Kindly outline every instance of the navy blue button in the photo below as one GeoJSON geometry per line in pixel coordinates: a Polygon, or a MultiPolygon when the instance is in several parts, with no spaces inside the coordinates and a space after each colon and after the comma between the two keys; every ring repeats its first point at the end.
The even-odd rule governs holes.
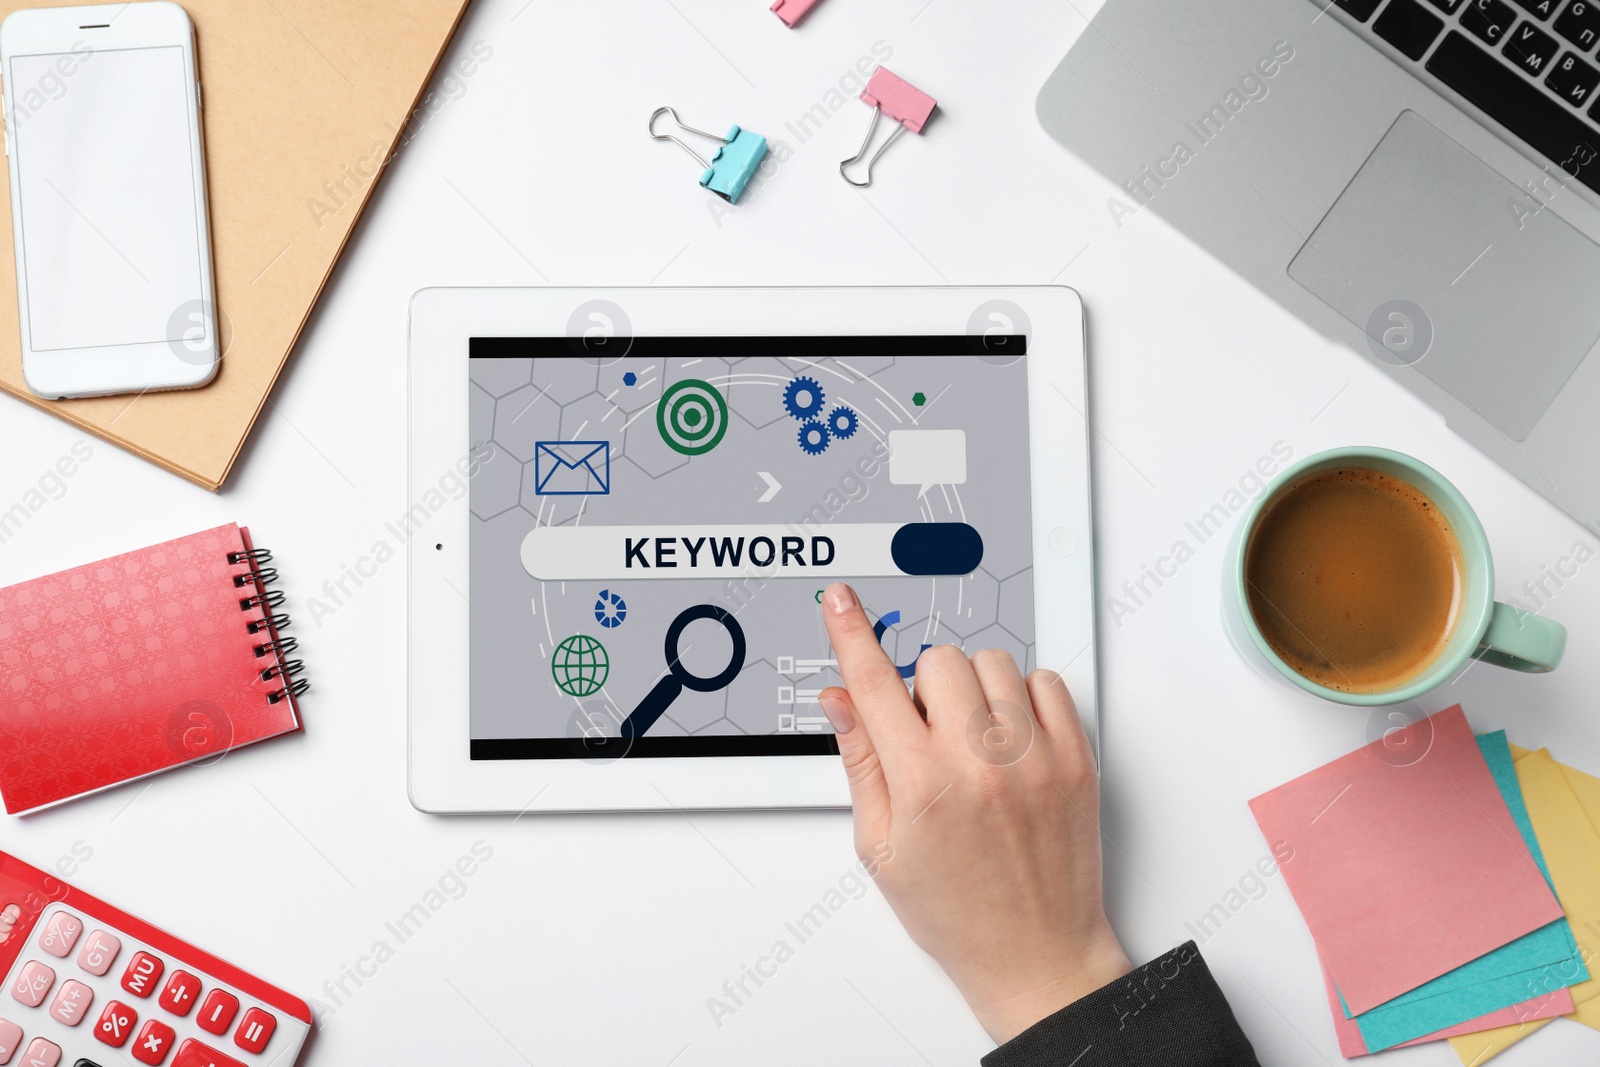
{"type": "Polygon", "coordinates": [[[978,531],[967,523],[913,523],[902,526],[895,534],[891,543],[891,552],[894,563],[904,574],[917,576],[966,575],[976,570],[983,559],[983,541],[978,531]]]}

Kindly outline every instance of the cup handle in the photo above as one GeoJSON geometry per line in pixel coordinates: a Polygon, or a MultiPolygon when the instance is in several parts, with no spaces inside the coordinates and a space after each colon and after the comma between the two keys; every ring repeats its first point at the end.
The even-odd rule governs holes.
{"type": "Polygon", "coordinates": [[[1564,625],[1497,601],[1493,607],[1490,624],[1473,658],[1498,666],[1523,672],[1542,673],[1554,670],[1561,661],[1567,641],[1567,632],[1564,625]]]}

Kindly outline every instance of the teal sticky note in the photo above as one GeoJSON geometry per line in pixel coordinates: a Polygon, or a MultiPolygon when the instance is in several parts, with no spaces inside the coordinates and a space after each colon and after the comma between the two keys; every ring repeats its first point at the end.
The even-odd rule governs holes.
{"type": "MultiPolygon", "coordinates": [[[[1586,980],[1590,976],[1574,940],[1567,920],[1559,919],[1355,1018],[1369,1052],[1380,1051],[1586,980]]],[[[1553,884],[1523,800],[1504,731],[1478,736],[1478,744],[1514,821],[1547,883],[1553,884]]],[[[1346,1004],[1345,1016],[1352,1017],[1346,1004]]]]}

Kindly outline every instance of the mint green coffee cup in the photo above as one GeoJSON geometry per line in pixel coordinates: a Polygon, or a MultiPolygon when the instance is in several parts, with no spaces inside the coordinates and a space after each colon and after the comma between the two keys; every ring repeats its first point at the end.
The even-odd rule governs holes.
{"type": "Polygon", "coordinates": [[[1308,693],[1343,704],[1368,707],[1408,702],[1450,680],[1472,659],[1521,672],[1540,673],[1556,669],[1566,648],[1567,632],[1563,625],[1494,600],[1494,568],[1487,537],[1479,518],[1458,489],[1434,469],[1414,458],[1386,449],[1360,446],[1335,449],[1314,455],[1282,471],[1243,514],[1233,536],[1224,570],[1223,611],[1225,630],[1237,650],[1248,661],[1308,693]],[[1347,692],[1326,687],[1300,674],[1273,651],[1252,614],[1246,587],[1246,556],[1262,516],[1284,490],[1305,477],[1331,468],[1361,466],[1404,480],[1432,500],[1449,523],[1460,548],[1463,572],[1461,603],[1450,636],[1430,664],[1395,688],[1374,692],[1347,692]]]}

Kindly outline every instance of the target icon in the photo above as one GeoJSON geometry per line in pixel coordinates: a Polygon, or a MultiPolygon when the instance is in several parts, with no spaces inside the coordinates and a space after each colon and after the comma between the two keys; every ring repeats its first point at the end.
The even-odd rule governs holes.
{"type": "Polygon", "coordinates": [[[686,455],[701,455],[714,449],[724,436],[728,425],[728,413],[725,401],[715,387],[701,379],[686,379],[671,386],[662,396],[657,409],[657,425],[662,438],[673,450],[686,455]]]}

